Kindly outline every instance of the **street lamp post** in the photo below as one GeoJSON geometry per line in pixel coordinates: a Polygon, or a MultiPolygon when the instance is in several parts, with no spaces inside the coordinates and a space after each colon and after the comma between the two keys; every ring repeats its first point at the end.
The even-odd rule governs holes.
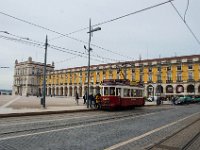
{"type": "Polygon", "coordinates": [[[45,48],[45,52],[44,63],[44,67],[43,82],[43,98],[41,99],[41,103],[43,106],[43,108],[46,108],[45,102],[46,94],[46,64],[47,56],[47,52],[48,40],[46,35],[45,48]]]}
{"type": "MultiPolygon", "coordinates": [[[[89,81],[90,75],[90,51],[93,49],[90,48],[91,40],[91,36],[93,32],[101,30],[101,28],[99,27],[95,27],[97,28],[92,29],[91,24],[91,19],[89,19],[89,32],[86,33],[89,33],[88,50],[87,48],[88,52],[88,81],[87,96],[87,108],[89,108],[89,103],[91,106],[91,101],[89,101],[89,85],[90,79],[89,81]]],[[[86,46],[83,47],[86,49],[86,46]]]]}

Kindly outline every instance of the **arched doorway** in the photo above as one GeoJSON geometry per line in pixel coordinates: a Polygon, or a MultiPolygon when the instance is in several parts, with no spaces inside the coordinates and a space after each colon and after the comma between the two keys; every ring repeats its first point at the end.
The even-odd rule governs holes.
{"type": "Polygon", "coordinates": [[[181,85],[177,85],[176,88],[176,93],[184,93],[184,87],[181,85]]]}
{"type": "Polygon", "coordinates": [[[48,93],[50,96],[51,94],[51,88],[49,86],[48,93]]]}
{"type": "Polygon", "coordinates": [[[187,86],[187,93],[194,93],[195,91],[194,85],[191,84],[187,86]]]}
{"type": "Polygon", "coordinates": [[[55,88],[53,86],[52,91],[52,95],[55,96],[55,88]]]}
{"type": "Polygon", "coordinates": [[[59,94],[59,89],[60,88],[56,87],[56,96],[60,95],[59,94]]]}
{"type": "Polygon", "coordinates": [[[163,87],[160,85],[159,84],[156,88],[156,95],[160,95],[160,97],[163,92],[163,87]]]}
{"type": "Polygon", "coordinates": [[[173,93],[173,86],[171,85],[167,85],[166,88],[166,93],[173,93]]]}
{"type": "Polygon", "coordinates": [[[77,91],[77,86],[75,86],[74,89],[74,95],[73,95],[74,97],[77,91]]]}
{"type": "Polygon", "coordinates": [[[89,89],[90,94],[94,94],[94,87],[92,86],[90,86],[90,91],[89,89]]]}
{"type": "Polygon", "coordinates": [[[69,87],[69,96],[72,96],[72,87],[69,87]]]}
{"type": "Polygon", "coordinates": [[[42,95],[42,89],[40,87],[38,91],[39,93],[40,98],[42,95]]]}
{"type": "Polygon", "coordinates": [[[60,87],[60,96],[63,96],[63,87],[60,87]]]}
{"type": "Polygon", "coordinates": [[[68,92],[68,88],[66,87],[65,86],[64,95],[67,96],[68,92]]]}
{"type": "Polygon", "coordinates": [[[198,88],[198,93],[200,93],[200,85],[198,88]]]}
{"type": "Polygon", "coordinates": [[[79,90],[79,96],[82,97],[82,87],[80,85],[79,90]]]}
{"type": "Polygon", "coordinates": [[[147,97],[154,96],[154,87],[152,85],[148,85],[150,86],[147,86],[147,97]]]}

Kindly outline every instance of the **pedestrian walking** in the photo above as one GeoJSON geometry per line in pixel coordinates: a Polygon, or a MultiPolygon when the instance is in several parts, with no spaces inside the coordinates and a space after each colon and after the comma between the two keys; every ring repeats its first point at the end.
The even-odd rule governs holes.
{"type": "Polygon", "coordinates": [[[83,97],[84,101],[83,105],[84,104],[86,104],[87,96],[87,92],[86,92],[83,97]]]}
{"type": "Polygon", "coordinates": [[[79,105],[79,97],[77,91],[75,94],[75,100],[77,105],[79,105]]]}
{"type": "Polygon", "coordinates": [[[91,106],[95,103],[95,99],[93,95],[91,93],[88,98],[89,100],[90,109],[91,108],[93,107],[91,106]]]}
{"type": "Polygon", "coordinates": [[[101,94],[99,93],[97,93],[95,97],[96,103],[96,107],[97,109],[101,109],[101,94]]]}

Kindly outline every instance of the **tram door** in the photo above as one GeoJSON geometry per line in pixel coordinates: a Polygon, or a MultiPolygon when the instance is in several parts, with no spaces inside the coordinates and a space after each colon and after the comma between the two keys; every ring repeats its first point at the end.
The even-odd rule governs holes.
{"type": "Polygon", "coordinates": [[[116,88],[116,96],[118,96],[118,99],[120,103],[120,107],[122,102],[122,100],[121,102],[122,90],[121,88],[116,88]]]}

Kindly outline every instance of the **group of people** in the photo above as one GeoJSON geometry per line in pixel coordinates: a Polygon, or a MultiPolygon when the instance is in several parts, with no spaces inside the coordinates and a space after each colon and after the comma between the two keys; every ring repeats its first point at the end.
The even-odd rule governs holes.
{"type": "Polygon", "coordinates": [[[86,92],[83,97],[84,101],[84,104],[87,104],[87,100],[89,100],[89,105],[92,109],[93,106],[96,108],[100,109],[101,107],[101,94],[99,93],[97,93],[94,97],[93,94],[87,95],[87,92],[86,92]],[[87,97],[88,95],[88,99],[87,97]]]}

